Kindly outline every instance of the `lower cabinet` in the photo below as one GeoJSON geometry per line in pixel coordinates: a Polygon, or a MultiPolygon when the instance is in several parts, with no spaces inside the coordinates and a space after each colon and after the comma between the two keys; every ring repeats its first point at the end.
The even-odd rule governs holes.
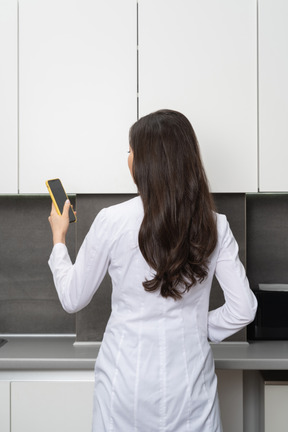
{"type": "Polygon", "coordinates": [[[265,432],[287,432],[288,428],[288,403],[287,405],[288,397],[288,382],[265,382],[264,395],[264,402],[265,432]]]}
{"type": "Polygon", "coordinates": [[[92,423],[93,395],[94,382],[45,381],[23,382],[11,382],[11,432],[79,432],[90,432],[92,423]]]}
{"type": "Polygon", "coordinates": [[[12,371],[0,371],[0,432],[91,432],[92,428],[93,401],[94,383],[94,374],[93,370],[74,371],[70,370],[48,371],[41,370],[35,371],[12,371]]]}
{"type": "Polygon", "coordinates": [[[10,432],[10,382],[8,381],[0,381],[0,428],[1,432],[10,432]]]}

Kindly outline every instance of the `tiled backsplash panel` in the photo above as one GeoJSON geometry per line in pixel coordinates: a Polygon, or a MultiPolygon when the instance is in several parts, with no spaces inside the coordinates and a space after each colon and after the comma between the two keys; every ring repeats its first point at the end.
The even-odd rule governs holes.
{"type": "MultiPolygon", "coordinates": [[[[53,283],[52,275],[47,263],[52,247],[52,238],[48,218],[52,202],[48,196],[35,197],[19,196],[1,196],[0,201],[0,333],[75,333],[75,317],[64,312],[59,302],[53,283]]],[[[75,225],[71,230],[67,240],[72,259],[75,259],[75,225]]]]}
{"type": "Polygon", "coordinates": [[[252,289],[258,289],[258,283],[288,283],[288,267],[287,263],[288,251],[288,194],[284,193],[282,194],[250,194],[246,196],[247,202],[247,272],[252,289]]]}

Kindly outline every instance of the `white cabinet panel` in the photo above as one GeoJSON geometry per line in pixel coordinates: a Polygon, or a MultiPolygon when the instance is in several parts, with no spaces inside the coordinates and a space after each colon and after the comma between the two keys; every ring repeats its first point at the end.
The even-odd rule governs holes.
{"type": "Polygon", "coordinates": [[[10,382],[8,381],[1,381],[0,384],[0,418],[1,432],[10,432],[10,382]]]}
{"type": "Polygon", "coordinates": [[[137,35],[136,4],[135,0],[112,0],[108,1],[92,0],[19,0],[20,76],[20,193],[48,193],[44,181],[49,178],[60,177],[68,193],[89,193],[134,192],[135,187],[127,167],[128,134],[129,128],[137,116],[137,35]]]}
{"type": "Polygon", "coordinates": [[[264,402],[265,424],[265,432],[287,432],[288,418],[287,404],[288,398],[288,383],[285,385],[279,385],[275,383],[275,385],[271,384],[265,385],[264,402]]]}
{"type": "Polygon", "coordinates": [[[11,382],[11,432],[80,432],[90,432],[92,424],[93,400],[93,396],[94,382],[66,382],[37,381],[33,382],[11,382]]]}
{"type": "Polygon", "coordinates": [[[139,96],[140,116],[161,108],[169,108],[181,111],[189,118],[197,134],[203,159],[212,190],[216,192],[234,192],[257,191],[257,36],[256,0],[139,0],[139,96]]]}
{"type": "Polygon", "coordinates": [[[18,137],[17,78],[17,0],[0,0],[0,120],[0,152],[1,156],[0,161],[0,194],[11,193],[17,193],[18,187],[18,159],[17,155],[18,137]]]}
{"type": "Polygon", "coordinates": [[[259,146],[260,178],[259,185],[261,191],[288,191],[288,176],[287,171],[288,149],[288,61],[287,53],[288,51],[288,4],[286,0],[259,0],[259,146]]]}

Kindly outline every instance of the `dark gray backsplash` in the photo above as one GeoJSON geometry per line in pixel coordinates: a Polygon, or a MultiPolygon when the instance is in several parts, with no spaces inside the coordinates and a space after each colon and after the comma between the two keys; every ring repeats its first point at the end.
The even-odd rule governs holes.
{"type": "MultiPolygon", "coordinates": [[[[47,218],[50,212],[51,201],[48,196],[35,197],[31,196],[19,196],[7,197],[1,196],[0,201],[0,333],[77,333],[77,341],[101,340],[110,312],[111,283],[110,278],[106,276],[90,304],[79,313],[70,315],[63,311],[56,294],[51,273],[47,263],[52,247],[52,241],[50,227],[47,218]]],[[[76,199],[78,222],[70,226],[67,242],[72,261],[75,259],[76,254],[96,215],[103,208],[127,200],[135,195],[78,195],[76,199]]],[[[245,209],[245,194],[214,194],[215,200],[218,212],[226,214],[240,248],[240,258],[245,265],[246,258],[245,209]]],[[[214,281],[211,294],[211,309],[220,306],[224,301],[221,289],[216,281],[214,281]]],[[[246,340],[246,332],[243,330],[229,339],[234,340],[246,340]]]]}
{"type": "Polygon", "coordinates": [[[247,195],[247,272],[252,289],[258,289],[258,283],[288,283],[288,267],[287,263],[288,251],[288,194],[285,193],[281,194],[251,194],[247,195]]]}
{"type": "MultiPolygon", "coordinates": [[[[48,221],[51,205],[50,197],[35,197],[21,196],[5,197],[1,196],[0,201],[0,333],[75,333],[75,316],[67,314],[61,307],[54,287],[51,273],[47,263],[52,247],[52,240],[50,227],[48,221]]],[[[71,254],[71,258],[75,260],[75,227],[72,227],[67,239],[67,243],[71,254]]]]}

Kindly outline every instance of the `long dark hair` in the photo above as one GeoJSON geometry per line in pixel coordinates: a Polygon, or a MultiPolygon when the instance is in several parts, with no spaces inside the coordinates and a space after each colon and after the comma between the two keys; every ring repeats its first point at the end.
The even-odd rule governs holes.
{"type": "Polygon", "coordinates": [[[181,298],[184,293],[189,291],[192,286],[206,278],[208,271],[208,260],[216,245],[217,239],[217,233],[213,199],[210,193],[206,176],[201,160],[197,139],[191,124],[185,116],[177,111],[167,110],[160,110],[139,119],[130,129],[130,145],[133,152],[133,176],[144,205],[144,216],[139,233],[139,247],[145,259],[155,272],[155,276],[150,280],[146,280],[142,283],[146,291],[155,291],[159,289],[163,297],[171,297],[176,300],[181,298]]]}

